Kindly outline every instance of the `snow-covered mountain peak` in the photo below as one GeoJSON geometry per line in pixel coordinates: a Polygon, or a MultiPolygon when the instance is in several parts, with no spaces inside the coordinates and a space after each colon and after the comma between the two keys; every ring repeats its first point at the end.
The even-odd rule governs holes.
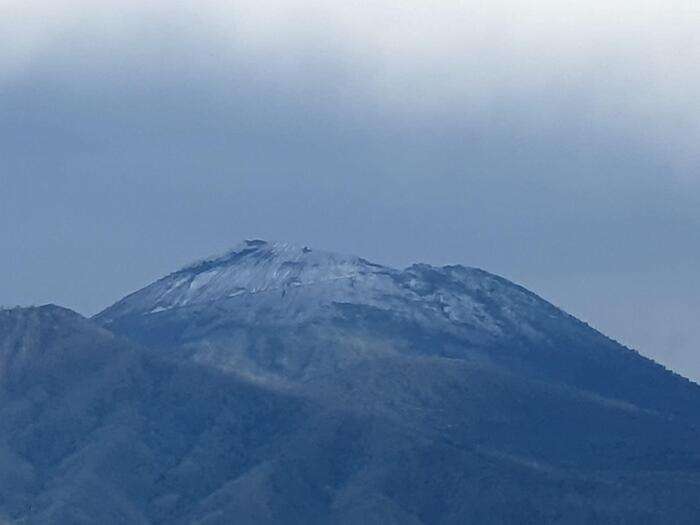
{"type": "Polygon", "coordinates": [[[196,291],[205,288],[220,297],[225,290],[234,294],[242,291],[253,292],[318,283],[337,279],[353,277],[367,273],[372,273],[383,267],[371,263],[355,256],[339,254],[283,242],[270,242],[259,240],[247,240],[223,254],[196,262],[169,276],[179,283],[187,282],[189,290],[197,295],[196,291]]]}
{"type": "Polygon", "coordinates": [[[155,313],[173,308],[231,299],[238,296],[279,290],[283,291],[295,288],[326,284],[353,279],[362,279],[375,274],[396,271],[369,262],[356,256],[339,254],[283,242],[269,242],[261,240],[246,240],[223,254],[192,263],[128,297],[121,304],[128,312],[155,313]]]}
{"type": "Polygon", "coordinates": [[[177,274],[201,274],[234,266],[238,269],[256,267],[260,271],[264,268],[271,278],[276,279],[284,275],[290,275],[295,272],[291,271],[292,267],[318,268],[318,274],[326,270],[331,273],[337,272],[340,266],[347,270],[359,268],[365,266],[374,266],[355,256],[337,254],[285,242],[272,242],[256,239],[242,242],[223,254],[197,261],[181,269],[177,274]]]}
{"type": "Polygon", "coordinates": [[[141,316],[147,324],[154,318],[184,315],[195,310],[205,317],[229,323],[234,319],[296,327],[308,321],[346,316],[354,308],[371,317],[370,312],[379,312],[428,327],[456,334],[478,332],[478,338],[502,337],[507,331],[517,331],[536,339],[538,331],[532,323],[543,315],[559,317],[561,313],[553,306],[513,283],[484,271],[462,266],[437,267],[426,264],[415,264],[403,270],[377,265],[356,256],[338,254],[287,243],[247,240],[221,255],[195,262],[161,279],[120,301],[97,316],[101,323],[109,325],[119,319],[131,319],[141,316]]]}

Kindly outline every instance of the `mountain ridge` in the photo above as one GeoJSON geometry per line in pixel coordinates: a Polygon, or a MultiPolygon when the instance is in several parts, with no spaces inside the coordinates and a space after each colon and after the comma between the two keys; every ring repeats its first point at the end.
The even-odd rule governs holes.
{"type": "Polygon", "coordinates": [[[285,244],[249,241],[219,256],[193,263],[133,293],[90,320],[56,305],[0,312],[0,470],[0,516],[12,523],[110,523],[284,524],[367,523],[432,525],[465,523],[697,523],[700,508],[700,387],[602,334],[518,284],[482,270],[455,265],[439,267],[417,263],[399,271],[349,256],[285,244]]]}

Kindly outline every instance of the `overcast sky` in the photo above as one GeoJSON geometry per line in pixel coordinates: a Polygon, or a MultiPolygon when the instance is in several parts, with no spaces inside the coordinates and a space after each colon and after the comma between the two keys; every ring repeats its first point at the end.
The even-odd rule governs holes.
{"type": "Polygon", "coordinates": [[[0,305],[59,303],[89,315],[179,266],[248,238],[283,240],[354,254],[399,267],[416,261],[475,265],[515,280],[624,343],[692,378],[700,379],[700,12],[697,1],[369,1],[134,1],[0,1],[0,305]]]}

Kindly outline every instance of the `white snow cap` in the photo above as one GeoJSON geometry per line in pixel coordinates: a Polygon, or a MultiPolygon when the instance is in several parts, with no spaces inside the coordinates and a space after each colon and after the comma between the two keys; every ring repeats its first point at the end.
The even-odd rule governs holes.
{"type": "Polygon", "coordinates": [[[257,240],[244,241],[223,254],[197,261],[170,275],[160,282],[162,287],[158,303],[178,306],[230,297],[243,293],[251,293],[313,284],[333,280],[349,278],[386,269],[355,256],[337,254],[288,243],[257,240]]]}

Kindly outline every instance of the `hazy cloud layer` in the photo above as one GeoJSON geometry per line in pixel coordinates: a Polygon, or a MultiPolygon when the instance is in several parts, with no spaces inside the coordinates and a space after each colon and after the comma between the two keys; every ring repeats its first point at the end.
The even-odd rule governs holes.
{"type": "Polygon", "coordinates": [[[283,239],[352,252],[399,266],[416,260],[481,266],[522,282],[603,330],[690,375],[700,378],[699,329],[694,321],[700,313],[700,187],[698,145],[700,137],[700,9],[689,2],[457,2],[252,2],[86,2],[0,2],[0,237],[5,254],[0,263],[0,303],[59,302],[89,314],[177,265],[250,236],[283,239]]]}

